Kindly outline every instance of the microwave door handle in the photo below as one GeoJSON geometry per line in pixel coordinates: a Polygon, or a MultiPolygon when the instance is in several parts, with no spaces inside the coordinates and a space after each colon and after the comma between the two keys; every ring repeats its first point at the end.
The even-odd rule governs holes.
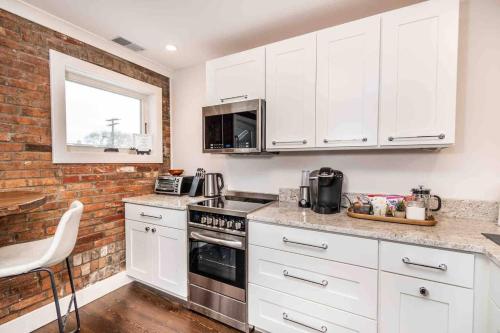
{"type": "Polygon", "coordinates": [[[240,241],[230,240],[226,240],[212,237],[203,235],[197,232],[191,232],[190,234],[190,238],[197,240],[203,241],[208,243],[225,246],[232,248],[239,249],[243,249],[243,243],[240,241]]]}

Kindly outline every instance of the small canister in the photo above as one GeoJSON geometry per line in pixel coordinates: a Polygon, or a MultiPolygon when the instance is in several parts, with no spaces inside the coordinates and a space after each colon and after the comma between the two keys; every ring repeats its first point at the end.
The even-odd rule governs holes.
{"type": "Polygon", "coordinates": [[[416,220],[426,220],[426,211],[425,202],[422,200],[416,200],[414,201],[410,201],[407,203],[406,212],[406,217],[407,219],[416,220]]]}

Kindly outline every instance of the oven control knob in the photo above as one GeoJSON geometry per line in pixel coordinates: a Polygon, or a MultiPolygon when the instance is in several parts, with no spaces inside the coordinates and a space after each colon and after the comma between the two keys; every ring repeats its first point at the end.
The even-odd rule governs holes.
{"type": "Polygon", "coordinates": [[[221,228],[225,228],[226,226],[226,220],[224,219],[220,219],[219,221],[219,225],[221,228]]]}
{"type": "Polygon", "coordinates": [[[213,218],[211,217],[207,217],[207,225],[212,225],[213,218]]]}
{"type": "Polygon", "coordinates": [[[232,220],[228,220],[227,223],[227,228],[231,229],[232,227],[233,229],[234,221],[232,220]]]}
{"type": "Polygon", "coordinates": [[[202,216],[201,219],[201,224],[206,224],[207,222],[207,217],[206,216],[202,216]]]}
{"type": "Polygon", "coordinates": [[[236,230],[241,230],[242,226],[242,223],[238,221],[236,223],[235,221],[234,228],[236,230]]]}
{"type": "Polygon", "coordinates": [[[215,217],[213,219],[213,226],[218,227],[219,225],[219,218],[215,217]]]}

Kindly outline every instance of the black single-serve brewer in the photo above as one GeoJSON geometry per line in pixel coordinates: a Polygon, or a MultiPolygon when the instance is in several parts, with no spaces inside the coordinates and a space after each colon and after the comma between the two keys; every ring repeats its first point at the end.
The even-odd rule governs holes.
{"type": "Polygon", "coordinates": [[[342,193],[343,173],[340,171],[327,167],[323,167],[319,170],[315,170],[311,173],[309,178],[310,188],[311,209],[316,213],[327,214],[339,213],[341,208],[342,193]]]}

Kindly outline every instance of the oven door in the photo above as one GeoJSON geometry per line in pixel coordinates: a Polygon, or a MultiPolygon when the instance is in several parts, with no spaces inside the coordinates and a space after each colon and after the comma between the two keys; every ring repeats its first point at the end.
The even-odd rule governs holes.
{"type": "Polygon", "coordinates": [[[253,153],[260,152],[264,144],[264,128],[265,104],[263,100],[253,100],[203,107],[202,111],[203,117],[203,152],[216,153],[253,153]]]}
{"type": "Polygon", "coordinates": [[[246,276],[246,263],[245,238],[243,237],[197,228],[189,228],[189,242],[190,250],[189,255],[190,283],[215,292],[240,300],[245,302],[246,276]]]}

